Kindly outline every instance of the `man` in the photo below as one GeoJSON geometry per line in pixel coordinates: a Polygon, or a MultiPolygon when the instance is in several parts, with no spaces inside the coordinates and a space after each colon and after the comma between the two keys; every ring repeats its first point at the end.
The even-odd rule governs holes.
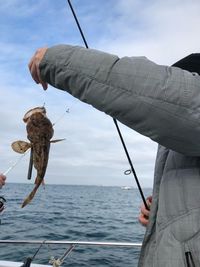
{"type": "MultiPolygon", "coordinates": [[[[150,138],[159,144],[155,168],[154,186],[150,213],[139,261],[139,267],[169,267],[200,266],[200,193],[200,75],[200,61],[192,62],[192,69],[188,68],[189,64],[184,65],[185,59],[177,63],[175,67],[164,66],[155,64],[144,57],[125,57],[120,59],[116,56],[98,51],[67,45],[60,45],[55,47],[39,49],[28,64],[32,76],[36,83],[40,83],[46,91],[48,83],[57,88],[68,92],[74,96],[117,119],[129,127],[150,138]]],[[[191,56],[186,61],[191,63],[191,56]]],[[[199,59],[199,53],[194,57],[199,59]]]]}

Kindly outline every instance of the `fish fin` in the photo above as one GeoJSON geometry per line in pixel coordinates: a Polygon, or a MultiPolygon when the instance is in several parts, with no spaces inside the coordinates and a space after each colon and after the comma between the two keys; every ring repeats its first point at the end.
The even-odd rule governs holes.
{"type": "Polygon", "coordinates": [[[14,142],[11,144],[12,149],[16,152],[22,154],[26,152],[31,146],[31,144],[27,142],[19,140],[14,142]]]}
{"type": "Polygon", "coordinates": [[[66,140],[65,138],[63,139],[55,139],[50,141],[50,143],[54,143],[66,140]]]}
{"type": "Polygon", "coordinates": [[[33,161],[33,149],[31,146],[30,156],[29,165],[27,179],[30,180],[32,175],[33,161]]]}

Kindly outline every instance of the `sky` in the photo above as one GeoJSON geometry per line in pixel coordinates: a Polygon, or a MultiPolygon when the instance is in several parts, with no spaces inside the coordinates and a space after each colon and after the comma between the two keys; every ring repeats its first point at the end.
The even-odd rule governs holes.
{"type": "MultiPolygon", "coordinates": [[[[29,152],[22,157],[11,149],[11,142],[19,140],[27,141],[25,123],[21,120],[28,109],[45,104],[48,118],[54,123],[54,139],[65,138],[65,141],[51,145],[48,168],[45,177],[45,183],[50,184],[72,184],[114,186],[136,186],[133,175],[124,175],[124,171],[130,168],[118,136],[112,118],[83,103],[64,92],[51,87],[46,91],[33,82],[28,70],[28,62],[38,47],[50,47],[57,44],[67,44],[84,46],[67,2],[63,0],[7,0],[0,3],[0,142],[0,171],[4,172],[17,161],[19,163],[7,174],[7,182],[33,183],[33,179],[28,182],[27,175],[29,160],[29,152]]],[[[200,38],[199,30],[200,20],[199,12],[200,8],[200,1],[170,0],[166,1],[154,0],[71,0],[90,47],[120,56],[145,56],[158,64],[170,65],[191,53],[199,52],[200,38]]],[[[119,123],[120,128],[142,187],[152,187],[154,167],[157,147],[156,143],[119,123]]]]}

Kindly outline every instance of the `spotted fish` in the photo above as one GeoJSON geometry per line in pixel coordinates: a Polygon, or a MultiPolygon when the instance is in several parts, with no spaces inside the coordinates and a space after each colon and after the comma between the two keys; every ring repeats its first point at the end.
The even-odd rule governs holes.
{"type": "Polygon", "coordinates": [[[24,116],[23,121],[26,123],[27,137],[29,139],[30,143],[20,140],[12,143],[12,147],[15,152],[22,153],[26,153],[27,149],[31,148],[31,157],[33,164],[34,168],[36,169],[37,173],[35,181],[35,185],[31,193],[27,196],[22,204],[22,208],[26,206],[34,197],[37,190],[43,181],[46,171],[49,157],[50,143],[54,142],[62,141],[63,139],[54,140],[50,141],[54,133],[53,126],[51,122],[46,115],[46,109],[43,107],[37,107],[28,111],[24,116]]]}

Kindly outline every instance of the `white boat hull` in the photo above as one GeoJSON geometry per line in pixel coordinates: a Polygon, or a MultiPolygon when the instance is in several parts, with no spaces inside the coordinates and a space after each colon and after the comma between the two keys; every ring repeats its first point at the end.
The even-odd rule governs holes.
{"type": "MultiPolygon", "coordinates": [[[[0,261],[0,267],[19,267],[23,265],[23,262],[6,261],[0,261]]],[[[45,265],[41,264],[31,263],[31,267],[52,267],[52,265],[45,265]]]]}

